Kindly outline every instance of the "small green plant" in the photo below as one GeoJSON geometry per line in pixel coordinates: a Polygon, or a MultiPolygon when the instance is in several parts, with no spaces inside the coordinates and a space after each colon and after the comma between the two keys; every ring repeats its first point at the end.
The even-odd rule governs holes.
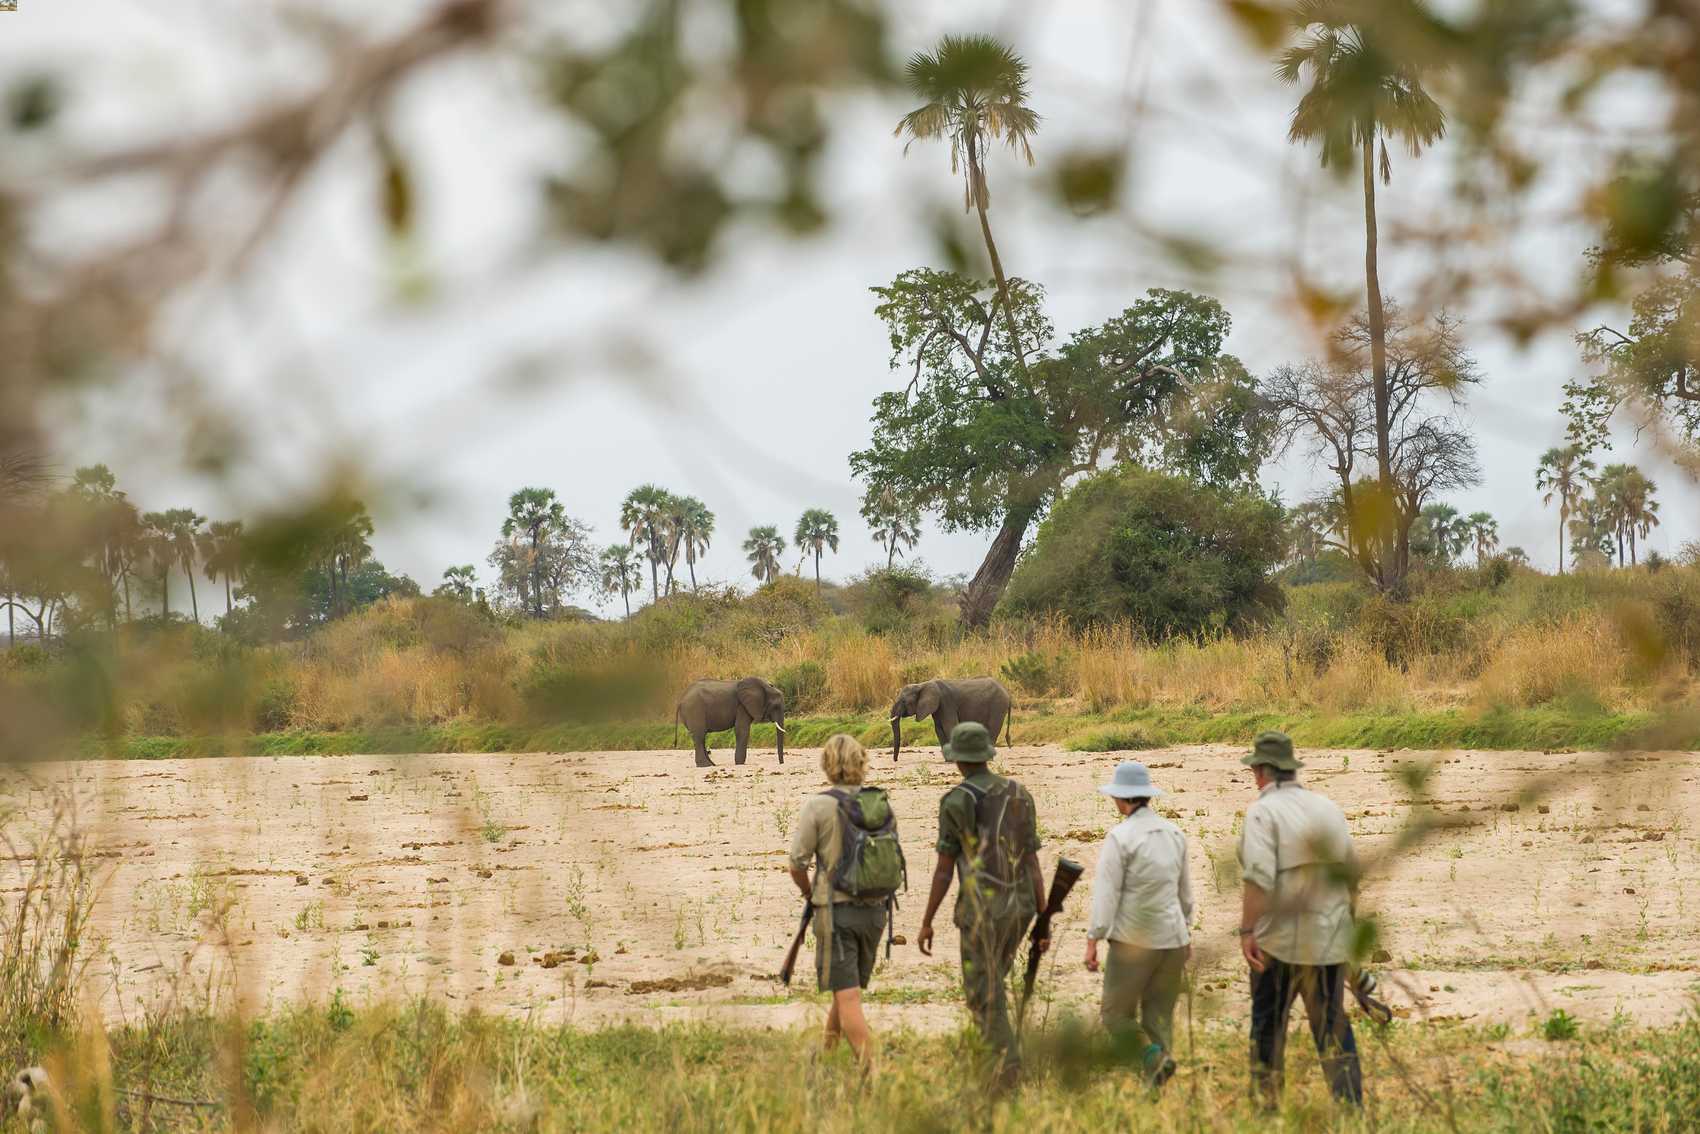
{"type": "Polygon", "coordinates": [[[369,967],[376,966],[380,955],[379,952],[374,945],[369,944],[361,949],[361,955],[364,966],[369,967]]]}
{"type": "Polygon", "coordinates": [[[1547,1041],[1558,1042],[1570,1041],[1577,1038],[1580,1030],[1577,1021],[1562,1009],[1555,1009],[1542,1025],[1542,1035],[1547,1041]]]}
{"type": "Polygon", "coordinates": [[[314,901],[303,907],[295,916],[294,923],[296,930],[304,932],[311,929],[320,930],[325,928],[323,905],[323,901],[314,901]]]}
{"type": "Polygon", "coordinates": [[[355,1012],[345,999],[344,992],[340,986],[334,990],[332,999],[326,1010],[326,1020],[329,1027],[336,1032],[343,1032],[351,1028],[355,1020],[355,1012]]]}
{"type": "Polygon", "coordinates": [[[685,916],[683,907],[675,907],[675,921],[673,937],[673,946],[676,951],[682,951],[686,945],[685,922],[685,916]]]}
{"type": "Polygon", "coordinates": [[[792,665],[782,667],[774,672],[774,683],[782,692],[788,712],[795,713],[809,711],[820,707],[826,702],[829,689],[827,670],[821,662],[808,659],[792,665]]]}
{"type": "Polygon", "coordinates": [[[791,814],[789,809],[784,803],[774,805],[773,816],[781,842],[787,841],[791,822],[791,814]]]}
{"type": "Polygon", "coordinates": [[[1034,696],[1043,696],[1051,693],[1058,683],[1058,679],[1063,668],[1063,659],[1059,656],[1048,656],[1036,651],[1029,651],[1008,659],[1002,665],[1000,671],[1005,680],[1022,692],[1034,696]]]}

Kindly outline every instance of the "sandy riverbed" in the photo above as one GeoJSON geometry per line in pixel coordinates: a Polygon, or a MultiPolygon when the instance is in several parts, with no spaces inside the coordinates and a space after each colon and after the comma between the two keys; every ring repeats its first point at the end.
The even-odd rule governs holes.
{"type": "MultiPolygon", "coordinates": [[[[6,834],[25,844],[53,783],[75,791],[102,870],[91,975],[108,1018],[132,1017],[162,996],[196,1000],[237,989],[248,1011],[305,997],[434,994],[463,1006],[592,1024],[701,1018],[783,1027],[820,1015],[806,961],[793,994],[773,982],[798,909],[781,852],[800,798],[820,787],[815,751],[796,751],[782,768],[767,750],[742,767],[695,770],[687,753],[513,754],[282,758],[47,765],[4,777],[1,799],[17,806],[6,834]]],[[[1366,888],[1365,905],[1382,917],[1389,997],[1403,1013],[1522,1026],[1558,1007],[1582,1019],[1668,1023],[1690,1007],[1700,982],[1699,889],[1700,756],[1690,753],[1601,756],[1493,752],[1427,753],[1309,752],[1307,779],[1344,806],[1364,855],[1384,853],[1412,810],[1395,768],[1412,760],[1438,760],[1431,788],[1441,815],[1474,823],[1386,861],[1366,888]],[[1502,810],[1536,776],[1558,784],[1551,796],[1502,810]]],[[[1234,748],[1188,747],[1143,754],[1170,795],[1161,804],[1189,835],[1201,911],[1196,1016],[1235,1022],[1246,1012],[1242,967],[1235,951],[1237,818],[1254,795],[1234,748]]],[[[1116,757],[1017,746],[998,763],[1032,789],[1041,814],[1047,875],[1059,852],[1090,866],[1113,812],[1093,790],[1116,757]]],[[[954,991],[956,939],[944,916],[934,959],[900,945],[875,978],[877,1014],[921,1028],[952,1028],[962,1019],[954,991]]],[[[898,932],[913,940],[932,859],[937,800],[955,773],[926,753],[874,763],[900,814],[914,886],[898,915],[898,932]]],[[[1050,1011],[1093,1008],[1096,983],[1080,966],[1086,882],[1059,926],[1050,1011]]],[[[0,870],[0,890],[14,894],[27,859],[0,870]]]]}

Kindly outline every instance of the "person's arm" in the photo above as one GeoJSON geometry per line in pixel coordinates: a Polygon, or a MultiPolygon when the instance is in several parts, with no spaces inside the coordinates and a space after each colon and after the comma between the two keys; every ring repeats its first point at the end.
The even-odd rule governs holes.
{"type": "Polygon", "coordinates": [[[917,945],[924,956],[932,956],[933,930],[933,919],[950,886],[955,867],[955,856],[939,852],[932,880],[928,900],[917,938],[917,945]]]}
{"type": "Polygon", "coordinates": [[[1097,942],[1108,937],[1115,924],[1125,873],[1125,864],[1119,846],[1112,837],[1106,836],[1099,852],[1092,889],[1086,947],[1085,966],[1090,973],[1098,971],[1097,942]]]}
{"type": "Polygon", "coordinates": [[[815,859],[818,842],[818,825],[807,801],[796,824],[789,852],[788,873],[804,898],[812,901],[813,893],[808,871],[811,862],[815,859]]]}
{"type": "Polygon", "coordinates": [[[1242,910],[1238,931],[1243,955],[1254,972],[1263,972],[1267,961],[1255,937],[1256,926],[1268,911],[1278,869],[1277,845],[1273,825],[1267,816],[1253,808],[1247,813],[1241,839],[1240,850],[1243,883],[1242,910]]]}
{"type": "Polygon", "coordinates": [[[1244,884],[1239,936],[1242,953],[1253,972],[1262,973],[1266,967],[1266,960],[1256,940],[1255,927],[1267,909],[1268,893],[1255,883],[1248,881],[1244,884]]]}
{"type": "Polygon", "coordinates": [[[1193,891],[1190,876],[1190,859],[1187,841],[1183,835],[1181,844],[1180,869],[1178,884],[1178,895],[1179,903],[1188,927],[1191,927],[1195,908],[1193,891]]]}

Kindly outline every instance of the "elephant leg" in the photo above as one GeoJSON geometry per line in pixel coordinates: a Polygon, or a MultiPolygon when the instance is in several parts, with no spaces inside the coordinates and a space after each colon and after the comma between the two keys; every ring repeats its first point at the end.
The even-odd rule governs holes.
{"type": "Polygon", "coordinates": [[[736,750],[735,755],[735,763],[742,766],[745,762],[751,724],[749,720],[741,716],[735,725],[736,750]]]}
{"type": "Polygon", "coordinates": [[[695,748],[695,764],[698,768],[715,766],[709,756],[709,750],[705,744],[706,732],[692,732],[695,748]]]}
{"type": "Polygon", "coordinates": [[[934,714],[932,719],[938,741],[941,748],[948,743],[950,732],[955,724],[948,723],[942,712],[934,714]]]}

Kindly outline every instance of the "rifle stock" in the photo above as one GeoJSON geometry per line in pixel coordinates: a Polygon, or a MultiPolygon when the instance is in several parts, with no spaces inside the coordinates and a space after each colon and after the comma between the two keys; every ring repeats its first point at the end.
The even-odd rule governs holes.
{"type": "Polygon", "coordinates": [[[793,975],[797,959],[813,914],[812,903],[806,900],[803,909],[799,926],[787,953],[778,975],[779,981],[787,987],[793,975]]]}
{"type": "Polygon", "coordinates": [[[1023,983],[1023,992],[1019,1015],[1023,1018],[1035,984],[1042,955],[1036,950],[1037,943],[1049,937],[1051,921],[1062,909],[1068,895],[1083,873],[1083,867],[1067,858],[1060,858],[1054,873],[1045,907],[1036,917],[1030,936],[1030,947],[1023,983]]]}

